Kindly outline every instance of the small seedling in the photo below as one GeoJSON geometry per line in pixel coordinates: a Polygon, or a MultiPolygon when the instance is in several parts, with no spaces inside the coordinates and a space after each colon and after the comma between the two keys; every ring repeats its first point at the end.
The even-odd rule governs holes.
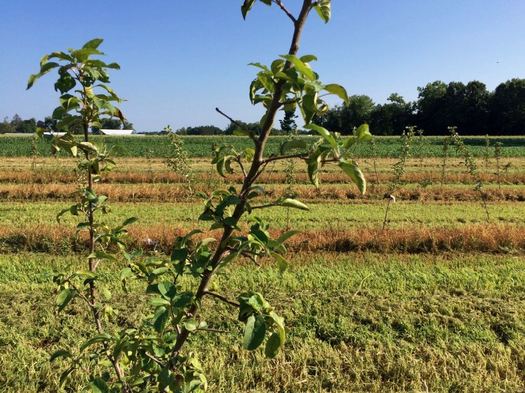
{"type": "Polygon", "coordinates": [[[487,222],[489,222],[490,218],[486,199],[486,195],[483,191],[483,183],[479,175],[476,163],[470,152],[464,143],[457,131],[457,127],[448,127],[449,132],[453,143],[454,144],[459,155],[463,157],[465,166],[469,174],[475,179],[476,183],[474,189],[479,195],[481,203],[486,215],[487,222]]]}
{"type": "Polygon", "coordinates": [[[184,142],[181,136],[177,133],[173,132],[172,128],[168,125],[163,129],[168,135],[171,151],[169,156],[165,159],[165,163],[169,169],[181,176],[188,191],[189,195],[193,195],[193,175],[189,159],[189,155],[184,146],[184,142]]]}
{"type": "Polygon", "coordinates": [[[388,214],[390,210],[390,204],[395,201],[395,193],[398,189],[406,169],[406,164],[407,160],[410,156],[411,146],[411,142],[416,133],[416,127],[407,127],[403,132],[401,136],[401,148],[398,157],[399,159],[393,166],[394,177],[391,183],[389,190],[385,195],[385,199],[387,199],[387,204],[385,210],[385,214],[383,222],[382,229],[385,230],[388,222],[388,214]]]}
{"type": "Polygon", "coordinates": [[[500,161],[502,154],[502,148],[503,144],[500,142],[496,142],[494,145],[494,154],[496,161],[496,175],[498,187],[499,190],[501,190],[501,178],[500,161]]]}

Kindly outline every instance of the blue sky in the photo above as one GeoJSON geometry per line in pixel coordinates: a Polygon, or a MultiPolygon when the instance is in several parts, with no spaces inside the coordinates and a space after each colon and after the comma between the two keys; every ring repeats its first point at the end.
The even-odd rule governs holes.
{"type": "MultiPolygon", "coordinates": [[[[291,31],[290,21],[275,7],[269,8],[261,4],[243,21],[239,11],[242,0],[152,0],[148,1],[108,0],[73,1],[57,0],[0,1],[0,38],[0,118],[18,113],[24,118],[42,118],[51,113],[57,102],[57,95],[52,88],[52,76],[48,75],[31,90],[25,91],[27,77],[38,70],[38,61],[42,55],[51,51],[80,46],[90,38],[101,37],[106,39],[102,46],[108,61],[118,61],[123,69],[112,74],[112,87],[128,101],[122,106],[125,113],[138,131],[157,130],[170,123],[173,128],[210,124],[225,126],[228,122],[214,111],[216,105],[235,118],[251,121],[259,120],[262,110],[251,106],[248,100],[248,86],[256,70],[246,65],[253,61],[268,63],[288,49],[291,31]]],[[[453,81],[482,80],[491,90],[501,82],[514,77],[525,78],[525,0],[333,0],[333,20],[325,26],[313,13],[305,32],[301,54],[314,53],[320,59],[314,66],[324,82],[339,82],[352,94],[367,94],[380,104],[394,91],[411,100],[417,97],[417,87],[434,80],[453,81]]],[[[298,10],[301,0],[286,0],[289,9],[298,10]]]]}

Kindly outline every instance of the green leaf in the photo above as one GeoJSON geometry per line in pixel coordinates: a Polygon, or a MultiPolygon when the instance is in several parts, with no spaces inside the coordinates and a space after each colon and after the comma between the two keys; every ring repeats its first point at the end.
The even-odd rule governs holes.
{"type": "Polygon", "coordinates": [[[277,327],[277,331],[272,334],[267,342],[265,350],[265,354],[268,358],[272,358],[276,356],[279,350],[284,344],[286,339],[286,335],[284,323],[284,319],[272,311],[269,315],[270,318],[277,327]]]}
{"type": "Polygon", "coordinates": [[[300,56],[300,60],[305,63],[310,63],[308,62],[316,61],[318,60],[316,56],[314,55],[305,55],[301,57],[300,56]]]}
{"type": "Polygon", "coordinates": [[[369,129],[369,125],[365,123],[360,126],[354,131],[354,136],[358,139],[356,140],[364,142],[372,140],[373,137],[369,129]]]}
{"type": "Polygon", "coordinates": [[[72,355],[69,351],[61,349],[54,352],[50,357],[49,361],[52,362],[57,359],[60,358],[68,358],[72,357],[72,355]]]}
{"type": "Polygon", "coordinates": [[[186,249],[174,248],[172,251],[171,257],[171,261],[176,262],[181,262],[185,261],[188,255],[188,250],[186,249]]]}
{"type": "Polygon", "coordinates": [[[89,259],[108,260],[112,261],[116,261],[117,260],[114,255],[101,251],[96,251],[96,252],[89,255],[88,258],[89,259]]]}
{"type": "Polygon", "coordinates": [[[97,49],[103,41],[103,39],[99,38],[95,38],[85,43],[82,48],[84,48],[97,49]]]}
{"type": "Polygon", "coordinates": [[[167,322],[169,317],[169,313],[167,308],[162,306],[157,309],[153,318],[153,325],[156,331],[158,332],[162,332],[167,322]]]}
{"type": "Polygon", "coordinates": [[[318,0],[316,5],[315,8],[317,12],[323,21],[326,23],[330,20],[331,16],[331,0],[318,0]]]}
{"type": "Polygon", "coordinates": [[[364,176],[357,163],[354,161],[349,162],[342,159],[339,161],[339,165],[343,171],[347,174],[358,187],[358,188],[363,195],[366,191],[366,181],[364,176]]]}
{"type": "MultiPolygon", "coordinates": [[[[74,88],[76,86],[76,82],[75,80],[69,73],[65,72],[66,73],[61,74],[60,78],[56,81],[54,86],[56,90],[60,91],[62,94],[67,92],[74,88]]],[[[62,66],[59,71],[59,73],[63,68],[62,66]]]]}
{"type": "Polygon", "coordinates": [[[266,324],[263,315],[251,315],[247,320],[244,334],[243,343],[243,347],[248,350],[254,350],[260,346],[264,340],[265,335],[266,331],[266,324]]]}
{"type": "Polygon", "coordinates": [[[78,145],[79,148],[84,151],[88,153],[94,153],[94,154],[98,153],[98,149],[93,143],[89,142],[80,142],[78,145]]]}
{"type": "Polygon", "coordinates": [[[162,296],[169,297],[170,297],[176,294],[176,289],[172,282],[162,282],[157,284],[157,287],[159,292],[162,296]]]}
{"type": "Polygon", "coordinates": [[[339,97],[347,104],[349,103],[349,98],[346,89],[340,85],[336,84],[329,84],[324,86],[324,89],[330,93],[338,96],[339,97]]]}
{"type": "Polygon", "coordinates": [[[258,68],[264,71],[270,71],[270,70],[267,66],[262,64],[258,62],[253,62],[248,64],[248,65],[251,66],[258,68]]]}
{"type": "Polygon", "coordinates": [[[243,293],[238,298],[240,304],[239,315],[239,320],[245,322],[247,318],[255,313],[260,313],[268,311],[271,307],[270,305],[264,298],[260,293],[243,293]]]}
{"type": "Polygon", "coordinates": [[[191,332],[196,330],[198,328],[199,324],[196,320],[192,319],[185,321],[184,324],[185,329],[191,332]]]}
{"type": "Polygon", "coordinates": [[[289,263],[288,262],[283,256],[278,253],[274,252],[270,252],[271,256],[277,261],[277,265],[281,274],[285,272],[288,268],[289,263]]]}
{"type": "Polygon", "coordinates": [[[122,227],[124,227],[132,224],[139,220],[138,219],[137,217],[129,217],[131,218],[127,218],[122,224],[122,227]]]}
{"type": "MultiPolygon", "coordinates": [[[[72,51],[71,54],[76,58],[78,62],[85,62],[93,55],[103,55],[103,52],[102,52],[97,49],[93,48],[80,48],[82,49],[72,51]]],[[[100,74],[98,71],[96,75],[96,76],[100,78],[100,74]]],[[[90,70],[92,75],[94,70],[91,70],[87,69],[88,73],[90,70]]]]}
{"type": "MultiPolygon", "coordinates": [[[[157,307],[158,306],[169,306],[170,304],[171,303],[167,300],[163,298],[159,297],[152,297],[151,299],[150,297],[149,303],[153,306],[157,307]]],[[[160,292],[160,289],[161,288],[157,287],[159,290],[160,292]]]]}
{"type": "Polygon", "coordinates": [[[94,378],[93,380],[89,382],[89,385],[88,385],[93,393],[108,393],[110,392],[109,388],[107,384],[103,379],[99,378],[94,378]]]}
{"type": "Polygon", "coordinates": [[[307,79],[311,80],[315,80],[316,76],[312,69],[309,66],[294,55],[282,55],[281,57],[289,61],[295,68],[300,74],[304,75],[307,79]]]}
{"type": "Polygon", "coordinates": [[[58,307],[58,311],[62,311],[69,303],[74,297],[76,293],[75,289],[69,288],[64,288],[58,295],[56,299],[56,304],[58,307]]]}
{"type": "Polygon", "coordinates": [[[333,148],[337,148],[337,143],[334,137],[326,128],[319,126],[315,124],[307,124],[309,125],[305,125],[305,128],[316,132],[324,138],[333,148]]]}
{"type": "Polygon", "coordinates": [[[169,368],[163,368],[159,374],[159,391],[162,392],[169,386],[172,380],[172,378],[170,378],[170,372],[169,368]]]}
{"type": "Polygon", "coordinates": [[[62,386],[63,386],[66,381],[66,380],[70,374],[74,371],[77,366],[77,364],[75,363],[64,371],[64,372],[61,373],[59,381],[61,387],[62,386]]]}
{"type": "Polygon", "coordinates": [[[265,356],[268,358],[274,358],[278,353],[283,343],[281,341],[280,335],[276,332],[274,332],[269,338],[266,344],[265,349],[265,356]]]}
{"type": "Polygon", "coordinates": [[[245,20],[246,18],[246,17],[248,13],[251,9],[252,7],[255,2],[255,0],[245,0],[241,8],[242,15],[245,20]]]}
{"type": "Polygon", "coordinates": [[[303,118],[305,123],[308,124],[310,123],[317,112],[317,108],[318,92],[312,92],[303,96],[303,97],[300,103],[300,107],[303,118]]]}
{"type": "Polygon", "coordinates": [[[132,270],[132,269],[128,267],[123,269],[122,269],[120,273],[120,279],[123,280],[124,280],[135,277],[135,275],[132,270]]]}
{"type": "Polygon", "coordinates": [[[281,59],[276,59],[278,60],[274,60],[271,65],[271,70],[273,74],[276,74],[284,69],[285,61],[281,59]]]}
{"type": "Polygon", "coordinates": [[[93,337],[92,337],[85,341],[79,348],[80,352],[82,352],[89,347],[95,344],[99,343],[103,343],[109,341],[112,337],[108,335],[98,335],[93,337]]]}
{"type": "Polygon", "coordinates": [[[30,89],[33,85],[35,81],[46,74],[53,69],[60,66],[59,65],[59,64],[55,62],[47,62],[42,65],[39,73],[30,75],[26,89],[30,89]]]}
{"type": "Polygon", "coordinates": [[[309,210],[308,206],[301,202],[292,198],[285,198],[278,201],[277,202],[278,205],[285,207],[295,208],[297,209],[309,211],[309,210]]]}
{"type": "Polygon", "coordinates": [[[308,159],[307,164],[307,169],[309,178],[313,185],[318,188],[319,186],[319,169],[321,162],[321,157],[319,154],[318,156],[312,157],[308,159]]]}
{"type": "Polygon", "coordinates": [[[282,233],[281,236],[277,239],[276,240],[277,242],[282,243],[286,242],[288,239],[297,234],[301,232],[296,230],[292,230],[282,233]]]}

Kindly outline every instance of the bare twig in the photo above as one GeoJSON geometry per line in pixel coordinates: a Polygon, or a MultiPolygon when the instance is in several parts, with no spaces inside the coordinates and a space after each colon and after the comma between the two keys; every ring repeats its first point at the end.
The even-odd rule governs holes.
{"type": "Polygon", "coordinates": [[[235,120],[231,117],[222,111],[217,107],[214,109],[220,114],[228,119],[232,123],[236,125],[240,128],[244,128],[244,126],[239,123],[239,122],[235,120]]]}
{"type": "Polygon", "coordinates": [[[309,156],[308,155],[304,153],[298,153],[300,154],[295,154],[276,156],[271,156],[267,158],[262,161],[262,164],[267,164],[274,161],[290,159],[297,158],[301,159],[305,159],[309,156]]]}
{"type": "Polygon", "coordinates": [[[246,178],[247,174],[246,170],[245,170],[244,166],[240,157],[237,157],[237,160],[236,160],[239,165],[240,168],[243,174],[243,177],[246,178]]]}
{"type": "Polygon", "coordinates": [[[215,333],[229,333],[229,331],[225,330],[210,328],[198,328],[197,331],[203,331],[215,333]]]}
{"type": "Polygon", "coordinates": [[[363,278],[358,287],[356,291],[352,297],[352,300],[354,300],[357,296],[361,290],[364,283],[368,278],[372,276],[372,273],[369,274],[363,278]]]}
{"type": "Polygon", "coordinates": [[[161,360],[150,354],[146,352],[145,351],[145,356],[152,360],[160,366],[164,368],[165,366],[165,365],[161,360]]]}

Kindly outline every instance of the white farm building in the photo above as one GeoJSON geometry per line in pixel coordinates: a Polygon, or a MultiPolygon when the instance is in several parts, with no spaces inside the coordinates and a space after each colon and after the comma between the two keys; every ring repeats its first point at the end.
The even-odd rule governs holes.
{"type": "Polygon", "coordinates": [[[101,135],[116,136],[121,136],[132,135],[134,132],[134,130],[120,130],[104,129],[100,129],[99,131],[101,135]]]}

